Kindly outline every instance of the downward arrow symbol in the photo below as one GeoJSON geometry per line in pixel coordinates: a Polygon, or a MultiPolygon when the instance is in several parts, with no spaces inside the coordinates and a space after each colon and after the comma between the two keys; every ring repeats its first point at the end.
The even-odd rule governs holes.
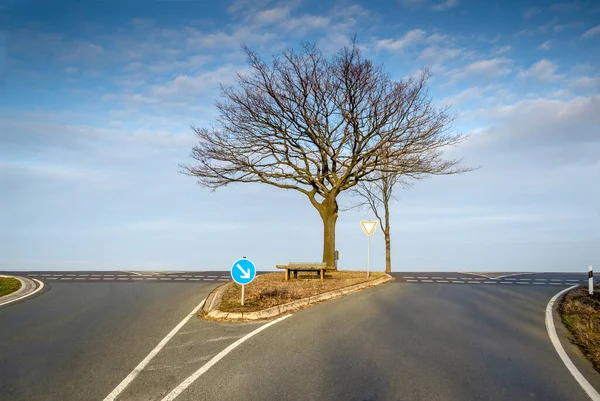
{"type": "Polygon", "coordinates": [[[236,266],[241,272],[242,273],[240,277],[243,279],[249,279],[250,277],[250,269],[249,267],[247,271],[242,268],[239,264],[236,264],[236,266]]]}

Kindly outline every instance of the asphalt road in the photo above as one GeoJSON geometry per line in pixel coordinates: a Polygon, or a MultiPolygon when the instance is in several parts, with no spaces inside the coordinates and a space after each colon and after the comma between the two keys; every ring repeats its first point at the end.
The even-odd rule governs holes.
{"type": "MultiPolygon", "coordinates": [[[[211,367],[178,396],[177,400],[589,400],[566,368],[549,341],[544,322],[545,305],[555,293],[574,284],[584,284],[587,274],[456,273],[398,272],[394,282],[304,309],[244,342],[211,367]]],[[[110,276],[91,279],[93,272],[51,272],[62,276],[40,276],[51,273],[30,272],[45,281],[51,291],[21,303],[0,309],[0,400],[103,400],[185,315],[189,313],[219,282],[188,279],[221,278],[221,273],[196,272],[158,273],[146,278],[171,278],[163,281],[132,280],[140,273],[98,272],[110,276]],[[48,280],[70,274],[67,280],[48,280]],[[75,280],[86,274],[88,280],[75,280]]],[[[120,395],[117,400],[159,400],[232,343],[265,323],[209,322],[192,317],[120,395]]],[[[569,343],[562,342],[573,360],[595,387],[600,389],[600,377],[569,343]]]]}
{"type": "Polygon", "coordinates": [[[561,401],[590,400],[562,363],[548,338],[544,321],[544,311],[548,301],[559,290],[553,286],[450,285],[446,284],[410,285],[399,283],[381,286],[303,310],[263,332],[230,354],[202,376],[180,395],[178,400],[402,400],[410,401],[489,400],[528,400],[561,401]]]}
{"type": "Polygon", "coordinates": [[[0,399],[14,401],[37,401],[102,400],[150,351],[170,330],[199,304],[215,285],[206,283],[182,283],[177,285],[157,283],[87,283],[83,284],[49,283],[49,290],[41,295],[16,304],[0,308],[0,399]]]}

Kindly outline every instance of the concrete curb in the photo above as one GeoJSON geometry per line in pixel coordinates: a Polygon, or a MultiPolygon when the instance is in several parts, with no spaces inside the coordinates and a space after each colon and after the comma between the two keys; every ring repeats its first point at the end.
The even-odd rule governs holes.
{"type": "Polygon", "coordinates": [[[44,285],[41,281],[34,281],[30,279],[25,277],[6,275],[0,275],[0,277],[8,277],[18,279],[21,283],[21,288],[15,292],[4,296],[0,297],[0,307],[13,303],[17,301],[22,300],[33,295],[42,289],[44,285]],[[39,286],[36,282],[40,283],[39,286]]]}
{"type": "Polygon", "coordinates": [[[269,308],[259,311],[243,313],[237,312],[223,312],[218,310],[223,294],[229,283],[221,286],[214,290],[208,297],[203,310],[203,317],[208,320],[249,321],[263,320],[275,318],[285,313],[305,307],[316,303],[335,298],[385,283],[394,279],[391,275],[386,274],[387,277],[383,277],[379,279],[350,286],[305,298],[269,308]]]}

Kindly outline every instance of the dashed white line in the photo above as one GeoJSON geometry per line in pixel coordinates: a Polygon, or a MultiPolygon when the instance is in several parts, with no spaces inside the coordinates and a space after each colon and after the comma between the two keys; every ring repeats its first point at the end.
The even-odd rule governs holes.
{"type": "Polygon", "coordinates": [[[421,280],[421,282],[433,283],[432,282],[434,281],[432,280],[421,280]]]}
{"type": "Polygon", "coordinates": [[[206,278],[206,279],[203,280],[207,281],[214,281],[214,279],[206,278]]]}
{"type": "Polygon", "coordinates": [[[480,283],[480,281],[468,281],[468,283],[480,283]]]}
{"type": "Polygon", "coordinates": [[[438,280],[435,282],[442,283],[447,283],[450,281],[444,280],[438,280]]]}
{"type": "Polygon", "coordinates": [[[514,282],[510,281],[502,281],[499,283],[504,284],[514,284],[514,282]]]}
{"type": "Polygon", "coordinates": [[[457,280],[457,278],[453,277],[447,277],[447,279],[452,280],[457,280]]]}
{"type": "Polygon", "coordinates": [[[451,281],[454,283],[464,283],[464,281],[451,281]]]}
{"type": "Polygon", "coordinates": [[[443,277],[430,277],[433,279],[443,279],[443,277]]]}
{"type": "Polygon", "coordinates": [[[524,285],[528,285],[532,283],[526,282],[517,281],[516,284],[524,285]]]}
{"type": "Polygon", "coordinates": [[[83,277],[79,277],[75,278],[75,280],[87,280],[87,278],[83,277]]]}
{"type": "Polygon", "coordinates": [[[430,277],[416,277],[419,279],[427,279],[430,277]]]}
{"type": "Polygon", "coordinates": [[[483,283],[488,284],[495,284],[498,282],[496,281],[486,281],[483,283]]]}
{"type": "Polygon", "coordinates": [[[220,276],[218,276],[206,276],[210,278],[216,278],[220,276]]]}
{"type": "Polygon", "coordinates": [[[184,278],[176,278],[173,280],[182,281],[183,279],[183,281],[187,280],[184,278]]]}
{"type": "Polygon", "coordinates": [[[403,279],[414,279],[414,276],[403,276],[403,279]]]}
{"type": "Polygon", "coordinates": [[[418,280],[414,280],[413,280],[410,279],[405,281],[409,282],[418,282],[418,280]]]}
{"type": "Polygon", "coordinates": [[[547,283],[544,283],[534,282],[531,284],[536,285],[547,285],[547,283]]]}

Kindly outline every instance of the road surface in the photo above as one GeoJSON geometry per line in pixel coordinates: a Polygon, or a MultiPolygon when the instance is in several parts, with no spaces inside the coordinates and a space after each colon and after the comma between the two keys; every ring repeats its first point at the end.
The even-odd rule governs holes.
{"type": "MultiPolygon", "coordinates": [[[[585,283],[586,274],[524,274],[399,272],[394,282],[307,308],[268,328],[238,346],[202,374],[179,395],[176,400],[496,400],[589,400],[558,356],[549,340],[544,321],[544,309],[552,296],[569,285],[585,283]]],[[[82,272],[69,272],[71,280],[52,280],[38,276],[50,284],[50,291],[30,300],[0,310],[0,396],[12,400],[103,400],[176,325],[219,283],[175,279],[208,278],[206,273],[177,273],[191,276],[168,280],[120,280],[116,271],[112,280],[75,280],[82,272]]],[[[227,347],[265,323],[209,322],[192,317],[120,394],[117,400],[159,400],[227,347]]],[[[568,343],[563,342],[573,360],[595,388],[600,388],[599,377],[568,343]]]]}

